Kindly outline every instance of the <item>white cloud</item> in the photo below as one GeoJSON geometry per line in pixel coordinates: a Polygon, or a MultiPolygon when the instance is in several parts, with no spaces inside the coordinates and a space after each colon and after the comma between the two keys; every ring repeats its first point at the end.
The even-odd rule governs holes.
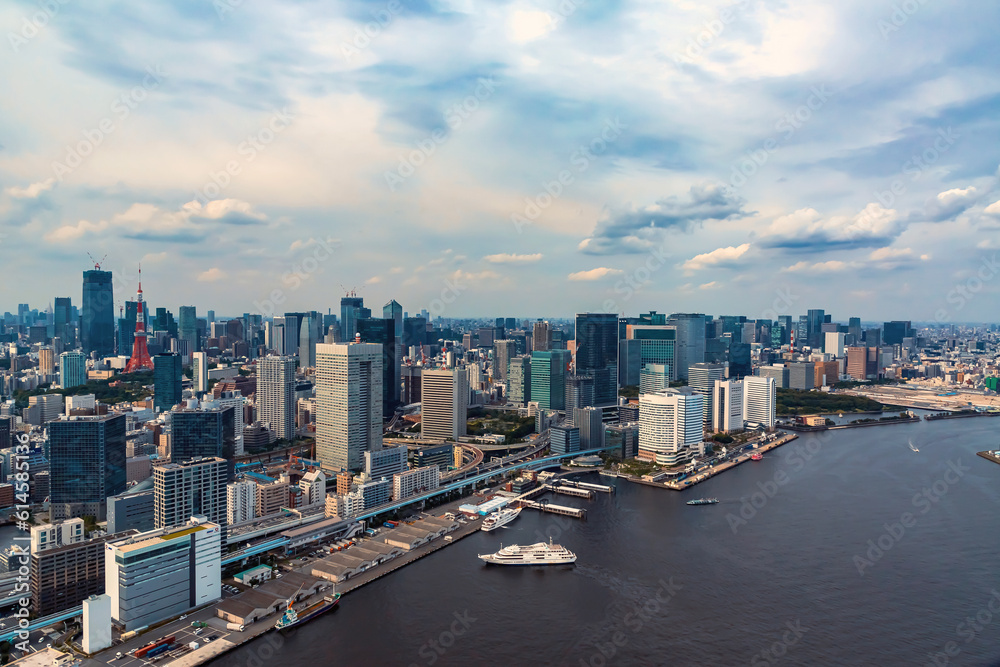
{"type": "Polygon", "coordinates": [[[599,267],[594,269],[577,272],[569,274],[568,279],[572,281],[595,281],[610,276],[622,275],[624,273],[622,270],[605,267],[599,267]]]}
{"type": "Polygon", "coordinates": [[[699,285],[699,290],[708,290],[717,289],[723,286],[716,281],[713,281],[699,285]]]}
{"type": "Polygon", "coordinates": [[[1000,216],[1000,200],[991,204],[984,209],[984,213],[989,215],[1000,216]]]}
{"type": "Polygon", "coordinates": [[[197,275],[197,280],[200,282],[213,282],[221,280],[226,277],[226,273],[218,267],[213,267],[197,275]]]}
{"type": "Polygon", "coordinates": [[[843,261],[834,260],[812,263],[805,261],[801,261],[782,270],[783,272],[800,273],[826,273],[843,271],[850,268],[850,264],[843,261]]]}
{"type": "Polygon", "coordinates": [[[364,284],[369,285],[373,285],[378,284],[382,282],[382,278],[379,276],[372,276],[366,280],[364,284]]]}
{"type": "Polygon", "coordinates": [[[742,257],[749,251],[751,244],[745,243],[739,246],[719,248],[713,251],[698,255],[686,261],[682,265],[682,269],[689,272],[700,270],[711,267],[730,264],[734,263],[742,257]]]}
{"type": "Polygon", "coordinates": [[[543,257],[542,253],[530,254],[517,254],[501,253],[485,256],[483,259],[487,262],[495,264],[503,264],[532,263],[540,261],[543,257]]]}
{"type": "Polygon", "coordinates": [[[895,248],[885,247],[872,251],[869,256],[869,259],[873,261],[880,261],[889,260],[912,257],[913,253],[912,249],[908,248],[895,248]]]}
{"type": "Polygon", "coordinates": [[[543,11],[531,10],[515,10],[508,20],[508,35],[511,40],[520,44],[532,41],[543,37],[556,27],[551,15],[543,11]]]}
{"type": "Polygon", "coordinates": [[[55,178],[50,178],[43,181],[31,184],[26,187],[11,186],[4,190],[4,193],[14,198],[36,198],[41,194],[52,189],[55,184],[55,178]]]}

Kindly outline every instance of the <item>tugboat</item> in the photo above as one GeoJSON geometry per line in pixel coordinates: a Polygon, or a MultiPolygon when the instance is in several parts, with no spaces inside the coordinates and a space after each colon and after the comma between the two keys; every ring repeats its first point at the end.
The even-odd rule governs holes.
{"type": "Polygon", "coordinates": [[[758,461],[762,460],[763,456],[760,452],[755,452],[751,455],[750,459],[754,461],[758,461]]]}
{"type": "Polygon", "coordinates": [[[341,596],[339,593],[335,593],[331,596],[325,596],[322,600],[307,607],[298,613],[294,610],[292,602],[293,598],[288,599],[286,609],[275,625],[275,629],[280,630],[288,630],[306,622],[336,607],[341,596]]]}
{"type": "Polygon", "coordinates": [[[716,498],[704,498],[688,501],[687,501],[686,505],[703,505],[716,504],[720,501],[716,498]]]}

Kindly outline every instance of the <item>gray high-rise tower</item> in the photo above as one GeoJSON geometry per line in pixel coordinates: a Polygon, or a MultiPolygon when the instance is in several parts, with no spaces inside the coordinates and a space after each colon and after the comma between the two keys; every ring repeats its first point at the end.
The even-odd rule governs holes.
{"type": "Polygon", "coordinates": [[[114,355],[115,343],[115,323],[112,272],[97,269],[83,272],[82,318],[82,346],[85,353],[96,352],[99,357],[114,355]]]}

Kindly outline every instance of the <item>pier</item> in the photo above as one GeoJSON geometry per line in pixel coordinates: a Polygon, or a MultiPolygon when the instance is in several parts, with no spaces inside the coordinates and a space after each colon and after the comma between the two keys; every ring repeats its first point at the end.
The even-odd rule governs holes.
{"type": "Polygon", "coordinates": [[[594,498],[595,493],[593,490],[576,488],[564,486],[546,486],[545,488],[555,493],[584,498],[591,500],[594,498]]]}
{"type": "Polygon", "coordinates": [[[574,508],[527,500],[519,500],[521,506],[545,512],[553,513],[582,519],[586,519],[586,510],[581,508],[574,508]]]}
{"type": "Polygon", "coordinates": [[[559,480],[562,485],[570,486],[575,488],[591,490],[597,492],[602,492],[611,494],[615,493],[615,488],[616,487],[589,483],[578,482],[573,480],[563,479],[559,480]]]}

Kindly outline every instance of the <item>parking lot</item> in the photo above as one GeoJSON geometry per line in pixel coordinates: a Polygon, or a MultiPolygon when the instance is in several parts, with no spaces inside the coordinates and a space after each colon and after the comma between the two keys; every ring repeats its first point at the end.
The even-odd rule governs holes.
{"type": "Polygon", "coordinates": [[[197,641],[200,646],[227,638],[235,633],[233,640],[238,642],[240,633],[232,630],[224,629],[225,623],[214,616],[214,606],[167,624],[150,632],[146,632],[95,657],[98,662],[116,667],[138,667],[166,663],[191,651],[190,642],[197,641]],[[135,658],[132,654],[136,650],[160,639],[174,635],[173,649],[152,658],[135,658]],[[199,630],[191,626],[192,621],[203,621],[209,623],[208,627],[199,630]],[[115,658],[117,652],[122,652],[122,658],[115,658]]]}

